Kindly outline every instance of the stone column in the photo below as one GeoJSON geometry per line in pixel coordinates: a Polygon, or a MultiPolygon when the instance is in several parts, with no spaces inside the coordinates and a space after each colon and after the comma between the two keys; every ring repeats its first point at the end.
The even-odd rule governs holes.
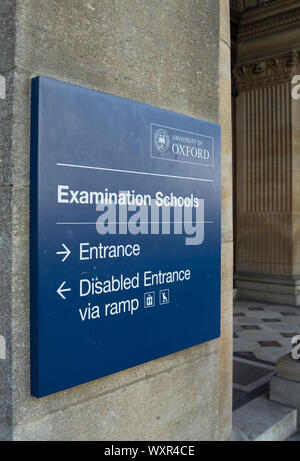
{"type": "Polygon", "coordinates": [[[291,84],[293,76],[300,73],[300,55],[297,47],[297,37],[291,41],[291,30],[299,20],[299,15],[287,16],[296,2],[282,2],[280,11],[278,1],[276,7],[271,4],[262,11],[247,13],[242,17],[237,46],[237,61],[233,70],[235,89],[238,95],[236,99],[236,268],[235,281],[239,297],[283,304],[300,305],[299,226],[299,183],[297,176],[299,169],[299,102],[292,99],[291,92],[291,84]],[[262,24],[262,14],[266,20],[262,24]],[[285,20],[290,17],[291,24],[285,20]]]}
{"type": "Polygon", "coordinates": [[[220,0],[220,101],[219,122],[222,127],[222,287],[221,322],[221,335],[219,347],[219,361],[220,365],[219,378],[220,393],[219,394],[219,418],[220,438],[226,440],[230,437],[231,431],[232,409],[232,339],[233,335],[232,328],[233,286],[232,282],[233,274],[233,241],[232,218],[232,135],[231,112],[231,54],[230,31],[230,13],[229,2],[220,0]]]}

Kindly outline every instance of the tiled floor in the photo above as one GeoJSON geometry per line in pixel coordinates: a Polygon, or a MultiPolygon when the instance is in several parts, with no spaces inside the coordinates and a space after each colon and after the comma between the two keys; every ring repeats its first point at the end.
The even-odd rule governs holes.
{"type": "Polygon", "coordinates": [[[277,360],[282,356],[291,351],[291,338],[300,334],[300,308],[281,305],[275,305],[249,301],[234,301],[234,317],[233,321],[234,325],[233,339],[234,349],[234,368],[233,405],[234,410],[259,395],[268,391],[269,381],[274,373],[277,360]]]}

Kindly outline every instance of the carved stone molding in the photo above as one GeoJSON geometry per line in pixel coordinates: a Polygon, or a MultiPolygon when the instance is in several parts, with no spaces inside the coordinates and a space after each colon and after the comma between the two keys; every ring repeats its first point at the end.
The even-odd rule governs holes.
{"type": "Polygon", "coordinates": [[[255,23],[245,24],[241,26],[239,31],[238,38],[239,41],[265,33],[272,30],[272,31],[279,28],[289,26],[300,23],[300,7],[292,10],[278,14],[256,22],[255,23]]]}
{"type": "Polygon", "coordinates": [[[256,8],[262,5],[266,6],[265,5],[273,2],[275,0],[230,0],[230,5],[233,10],[236,10],[240,12],[246,11],[250,9],[256,8]]]}
{"type": "Polygon", "coordinates": [[[238,92],[245,91],[261,87],[270,86],[279,83],[289,82],[299,69],[300,59],[300,50],[295,50],[281,55],[263,59],[258,61],[234,66],[233,71],[233,77],[236,88],[238,92]]]}

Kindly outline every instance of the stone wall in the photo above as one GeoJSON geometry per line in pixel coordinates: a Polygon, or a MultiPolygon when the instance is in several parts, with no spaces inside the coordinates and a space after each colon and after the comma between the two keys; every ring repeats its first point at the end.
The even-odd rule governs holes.
{"type": "Polygon", "coordinates": [[[228,0],[221,0],[221,25],[220,29],[218,0],[190,0],[184,8],[182,0],[123,1],[119,0],[15,0],[4,0],[1,5],[8,30],[1,42],[9,40],[10,46],[5,55],[0,55],[0,73],[7,75],[8,97],[1,109],[0,141],[5,144],[0,191],[0,205],[6,219],[1,224],[1,286],[0,335],[4,335],[7,345],[6,360],[0,360],[1,396],[0,401],[0,439],[27,440],[203,440],[228,439],[231,431],[232,249],[231,212],[230,73],[229,21],[228,0]],[[224,161],[223,175],[222,294],[222,338],[104,378],[37,400],[30,395],[29,287],[29,185],[30,121],[30,79],[38,75],[46,76],[201,118],[224,125],[222,154],[224,161]]]}
{"type": "Polygon", "coordinates": [[[12,180],[12,160],[11,156],[12,148],[13,102],[13,88],[15,48],[15,10],[14,1],[4,0],[0,5],[0,74],[5,80],[5,90],[4,99],[0,99],[0,150],[1,154],[0,163],[0,271],[0,347],[0,440],[11,438],[12,416],[12,381],[11,377],[12,371],[11,311],[12,307],[12,243],[13,239],[12,230],[12,197],[13,193],[12,180]]]}

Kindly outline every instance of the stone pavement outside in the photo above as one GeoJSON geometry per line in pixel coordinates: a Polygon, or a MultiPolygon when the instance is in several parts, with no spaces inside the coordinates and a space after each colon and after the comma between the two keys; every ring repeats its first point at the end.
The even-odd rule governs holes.
{"type": "Polygon", "coordinates": [[[300,334],[300,309],[292,306],[268,304],[260,302],[241,300],[234,301],[233,317],[233,348],[234,352],[233,363],[233,408],[234,410],[260,395],[268,392],[270,379],[274,375],[277,360],[291,351],[291,341],[293,337],[300,334]]]}

